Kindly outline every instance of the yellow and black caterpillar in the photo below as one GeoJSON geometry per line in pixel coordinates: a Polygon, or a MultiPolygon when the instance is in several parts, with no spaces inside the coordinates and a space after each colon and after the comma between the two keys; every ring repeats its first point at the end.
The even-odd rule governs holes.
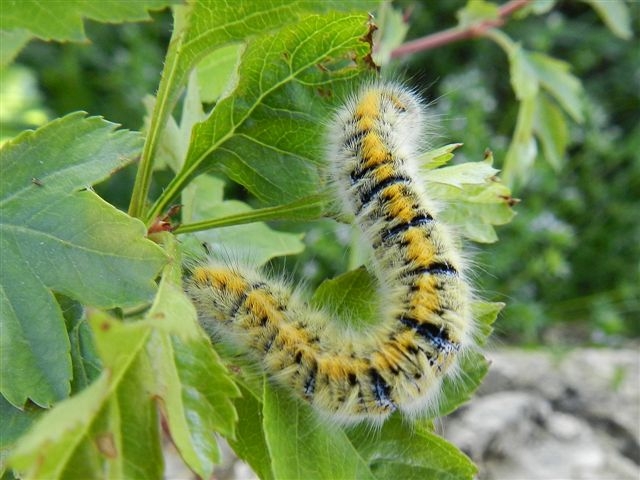
{"type": "Polygon", "coordinates": [[[394,83],[375,83],[366,86],[336,114],[329,133],[329,180],[341,200],[345,213],[351,215],[372,248],[372,266],[380,286],[379,323],[367,331],[345,331],[344,322],[333,321],[329,313],[312,308],[286,283],[249,268],[213,262],[191,268],[186,288],[203,323],[213,327],[223,338],[243,346],[260,360],[267,372],[317,409],[341,423],[352,423],[367,419],[378,423],[397,409],[415,417],[436,402],[443,376],[454,372],[460,352],[472,344],[473,323],[470,312],[471,290],[465,276],[463,262],[447,229],[437,220],[436,209],[419,178],[418,156],[424,127],[424,107],[414,93],[394,83]]]}

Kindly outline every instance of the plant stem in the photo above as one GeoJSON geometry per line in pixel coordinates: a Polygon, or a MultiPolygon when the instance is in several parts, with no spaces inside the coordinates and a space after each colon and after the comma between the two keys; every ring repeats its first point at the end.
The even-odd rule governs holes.
{"type": "Polygon", "coordinates": [[[143,149],[135,180],[128,212],[130,216],[145,220],[148,195],[152,178],[154,159],[164,128],[177,100],[176,87],[172,84],[183,81],[176,73],[179,65],[178,52],[182,44],[184,29],[174,28],[159,86],[147,135],[143,149]]]}
{"type": "Polygon", "coordinates": [[[180,234],[189,233],[217,228],[271,220],[310,220],[319,218],[322,215],[323,207],[328,201],[326,195],[319,194],[309,196],[291,203],[274,207],[268,207],[228,216],[179,226],[173,233],[180,234]]]}
{"type": "Polygon", "coordinates": [[[128,212],[130,216],[140,218],[144,215],[144,209],[150,184],[153,164],[152,159],[152,155],[155,149],[156,141],[155,135],[156,131],[154,130],[149,133],[149,137],[146,139],[138,168],[132,193],[132,196],[128,212]]]}
{"type": "Polygon", "coordinates": [[[465,28],[455,27],[407,42],[392,51],[391,58],[397,58],[402,56],[432,49],[451,43],[467,39],[476,38],[484,35],[486,31],[496,27],[502,26],[510,15],[529,4],[532,0],[511,0],[499,8],[498,19],[480,21],[465,28]]]}

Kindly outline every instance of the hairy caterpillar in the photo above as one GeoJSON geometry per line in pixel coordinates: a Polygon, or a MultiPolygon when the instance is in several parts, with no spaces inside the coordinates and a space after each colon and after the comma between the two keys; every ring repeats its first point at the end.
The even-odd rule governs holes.
{"type": "Polygon", "coordinates": [[[373,249],[372,264],[380,285],[380,323],[365,332],[343,331],[327,312],[313,309],[283,281],[270,279],[262,273],[248,268],[215,262],[198,265],[191,269],[186,288],[203,322],[214,327],[222,337],[240,344],[259,358],[267,372],[317,409],[341,423],[352,423],[367,419],[379,423],[397,409],[411,415],[418,415],[436,402],[443,376],[454,371],[460,352],[471,344],[473,323],[470,312],[470,288],[465,278],[462,261],[446,228],[436,220],[435,208],[419,180],[417,157],[424,125],[423,106],[414,93],[394,83],[373,83],[365,87],[348,101],[336,114],[329,132],[329,180],[341,197],[344,211],[352,216],[373,249]]]}

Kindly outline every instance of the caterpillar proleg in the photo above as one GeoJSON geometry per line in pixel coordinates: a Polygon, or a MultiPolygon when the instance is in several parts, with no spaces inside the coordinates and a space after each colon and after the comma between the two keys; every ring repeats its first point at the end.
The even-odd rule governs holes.
{"type": "Polygon", "coordinates": [[[365,332],[344,332],[329,313],[312,308],[284,281],[272,279],[257,270],[214,262],[198,265],[191,269],[186,288],[203,322],[217,331],[222,337],[239,344],[259,359],[267,372],[317,409],[341,423],[353,423],[364,420],[380,422],[397,409],[413,417],[435,405],[443,377],[454,372],[460,353],[472,344],[473,324],[470,311],[471,289],[465,277],[464,265],[448,229],[438,221],[436,209],[419,178],[418,155],[425,122],[424,108],[418,97],[405,87],[392,83],[372,83],[361,89],[335,115],[329,133],[329,182],[340,197],[344,212],[352,217],[372,248],[372,265],[380,287],[380,323],[365,332]]]}

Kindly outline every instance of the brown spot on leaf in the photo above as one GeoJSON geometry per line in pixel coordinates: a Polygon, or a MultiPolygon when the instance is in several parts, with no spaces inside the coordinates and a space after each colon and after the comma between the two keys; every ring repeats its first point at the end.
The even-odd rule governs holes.
{"type": "Polygon", "coordinates": [[[102,454],[111,459],[115,459],[118,455],[116,444],[112,432],[108,432],[106,433],[100,434],[96,437],[95,442],[98,449],[102,454]]]}
{"type": "Polygon", "coordinates": [[[376,24],[374,23],[372,14],[369,16],[368,27],[369,27],[367,33],[359,39],[369,45],[369,53],[363,58],[365,65],[379,73],[380,67],[375,62],[372,57],[373,47],[373,34],[378,28],[376,24]]]}
{"type": "Polygon", "coordinates": [[[499,198],[503,200],[507,205],[511,207],[521,202],[521,200],[517,198],[515,198],[509,195],[500,195],[499,198]]]}
{"type": "Polygon", "coordinates": [[[318,87],[317,90],[318,95],[323,98],[330,98],[333,96],[333,92],[329,89],[321,87],[318,87]]]}

